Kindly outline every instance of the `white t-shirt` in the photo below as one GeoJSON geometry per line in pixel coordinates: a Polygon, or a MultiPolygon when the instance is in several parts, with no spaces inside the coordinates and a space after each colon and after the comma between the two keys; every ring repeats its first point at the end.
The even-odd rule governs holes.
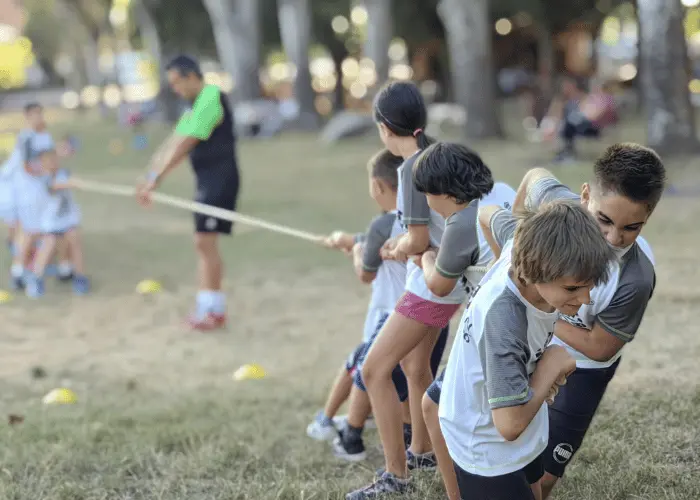
{"type": "MultiPolygon", "coordinates": [[[[450,354],[445,372],[439,408],[440,425],[451,457],[458,466],[469,473],[490,477],[508,474],[521,469],[538,457],[547,446],[549,428],[547,406],[545,402],[521,435],[514,441],[506,441],[495,426],[491,411],[500,408],[527,404],[533,395],[528,381],[538,361],[552,337],[558,312],[547,313],[536,308],[524,299],[509,275],[511,265],[512,239],[503,244],[501,239],[502,251],[501,257],[484,277],[464,314],[450,354]]],[[[502,211],[500,215],[506,229],[514,230],[515,224],[508,221],[508,212],[502,211]]]]}
{"type": "Polygon", "coordinates": [[[380,250],[387,240],[402,234],[402,229],[397,217],[397,212],[393,211],[375,217],[370,224],[366,233],[359,238],[363,244],[363,270],[370,272],[376,272],[376,276],[372,283],[372,293],[365,322],[363,341],[369,341],[375,331],[380,320],[392,312],[397,302],[403,293],[406,280],[406,264],[398,261],[388,260],[384,261],[379,254],[380,250]]]}

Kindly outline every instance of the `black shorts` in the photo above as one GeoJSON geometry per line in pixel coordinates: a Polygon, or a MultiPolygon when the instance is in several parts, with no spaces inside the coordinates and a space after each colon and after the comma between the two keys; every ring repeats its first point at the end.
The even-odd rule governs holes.
{"type": "MultiPolygon", "coordinates": [[[[449,335],[449,325],[441,331],[431,355],[430,365],[433,376],[436,374],[445,349],[449,335]]],[[[400,401],[403,402],[407,400],[408,396],[408,384],[404,373],[398,364],[392,372],[392,378],[400,401]]],[[[366,346],[360,357],[358,364],[358,368],[354,372],[354,382],[357,387],[363,391],[367,390],[362,377],[362,372],[361,368],[372,344],[381,330],[382,322],[366,346]]]]}
{"type": "MultiPolygon", "coordinates": [[[[236,209],[239,186],[239,176],[237,166],[234,162],[228,164],[218,165],[208,168],[200,168],[195,171],[197,190],[195,201],[208,205],[232,211],[236,209]]],[[[228,235],[232,233],[233,222],[198,213],[194,213],[195,233],[216,233],[228,235]]]]}
{"type": "Polygon", "coordinates": [[[549,443],[544,455],[545,471],[557,477],[562,477],[567,466],[581,445],[606,390],[608,384],[613,377],[619,365],[619,358],[614,364],[607,368],[597,369],[578,369],[569,376],[566,385],[561,387],[553,405],[549,406],[549,443]]]}
{"type": "Polygon", "coordinates": [[[439,376],[435,379],[427,389],[426,393],[433,403],[439,406],[441,391],[442,386],[445,374],[445,370],[443,369],[439,376]]]}
{"type": "Polygon", "coordinates": [[[530,484],[535,484],[543,475],[542,454],[539,457],[522,469],[505,475],[489,477],[472,474],[461,469],[458,465],[454,463],[461,499],[467,500],[535,500],[530,484]]]}

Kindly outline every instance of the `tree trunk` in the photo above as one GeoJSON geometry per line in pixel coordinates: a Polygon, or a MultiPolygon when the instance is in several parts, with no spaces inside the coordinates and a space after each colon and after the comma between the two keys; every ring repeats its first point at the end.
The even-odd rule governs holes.
{"type": "Polygon", "coordinates": [[[260,85],[258,72],[259,54],[259,25],[258,20],[259,6],[256,0],[235,0],[231,9],[228,0],[202,0],[210,18],[220,62],[225,71],[232,75],[235,84],[233,97],[236,102],[258,99],[260,95],[260,85]]]}
{"type": "Polygon", "coordinates": [[[662,154],[697,152],[700,148],[696,134],[693,109],[691,105],[688,84],[689,78],[687,62],[687,50],[683,26],[683,9],[679,0],[637,0],[640,23],[642,78],[648,123],[647,138],[648,144],[662,154]]]}
{"type": "Polygon", "coordinates": [[[438,6],[438,12],[444,25],[450,54],[453,94],[459,104],[463,105],[467,113],[466,134],[468,138],[490,138],[503,136],[498,111],[495,87],[495,74],[493,65],[491,27],[487,0],[441,0],[438,6]]]}
{"type": "Polygon", "coordinates": [[[233,21],[230,25],[234,27],[233,33],[237,67],[235,75],[236,85],[234,96],[237,101],[247,101],[261,98],[261,89],[259,72],[260,62],[261,31],[260,4],[259,0],[233,0],[233,21]]]}
{"type": "Polygon", "coordinates": [[[377,78],[377,82],[380,86],[388,79],[389,75],[390,60],[388,53],[393,31],[393,25],[391,17],[391,0],[363,0],[368,13],[367,37],[364,47],[364,55],[369,58],[374,62],[377,78]]]}
{"type": "Polygon", "coordinates": [[[134,10],[134,16],[138,26],[143,46],[146,52],[149,54],[154,65],[154,73],[160,84],[160,89],[158,99],[165,121],[169,123],[173,123],[178,119],[179,109],[177,97],[170,89],[165,75],[164,66],[165,66],[161,38],[153,15],[151,9],[154,5],[146,0],[134,0],[131,5],[134,10]]]}
{"type": "Polygon", "coordinates": [[[311,77],[309,65],[309,49],[311,34],[311,15],[309,0],[278,0],[280,34],[283,46],[288,59],[296,66],[296,76],[294,84],[294,96],[299,104],[300,112],[297,125],[303,129],[312,130],[317,129],[320,124],[318,115],[315,108],[315,96],[311,83],[311,77]]]}

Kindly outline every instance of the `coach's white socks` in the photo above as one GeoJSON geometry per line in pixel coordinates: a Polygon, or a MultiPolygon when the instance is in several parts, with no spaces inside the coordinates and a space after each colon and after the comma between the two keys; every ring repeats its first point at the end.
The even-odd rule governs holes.
{"type": "Polygon", "coordinates": [[[202,312],[210,312],[216,314],[225,314],[226,310],[226,297],[224,293],[220,291],[204,290],[198,292],[197,297],[197,302],[198,310],[202,312]]]}

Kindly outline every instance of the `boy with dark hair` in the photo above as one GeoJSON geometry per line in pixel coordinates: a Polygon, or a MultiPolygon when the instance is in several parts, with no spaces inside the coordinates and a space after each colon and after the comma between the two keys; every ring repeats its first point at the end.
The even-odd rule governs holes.
{"type": "Polygon", "coordinates": [[[566,199],[578,200],[595,218],[607,242],[621,262],[613,268],[609,282],[592,290],[590,304],[582,306],[577,312],[564,314],[556,325],[554,342],[565,347],[576,360],[577,368],[549,411],[549,444],[545,454],[545,476],[543,482],[543,491],[546,498],[581,445],[608,385],[619,365],[622,347],[635,338],[656,283],[654,258],[650,246],[639,234],[659,201],[665,187],[666,173],[662,161],[654,151],[638,144],[624,143],[610,146],[594,164],[594,180],[584,184],[579,196],[560,183],[549,171],[540,168],[528,171],[518,190],[516,208],[534,209],[551,200],[566,199]]]}
{"type": "MultiPolygon", "coordinates": [[[[150,193],[158,187],[165,176],[189,155],[196,178],[196,201],[227,210],[235,210],[239,187],[239,173],[237,164],[233,117],[227,98],[217,86],[204,84],[202,73],[197,61],[187,56],[181,55],[172,60],[166,67],[168,82],[175,93],[192,104],[192,108],[181,117],[173,133],[161,146],[152,159],[146,179],[137,187],[137,199],[144,205],[150,204],[150,193]]],[[[230,235],[232,231],[232,222],[195,213],[195,247],[198,255],[199,283],[195,312],[188,320],[193,329],[208,331],[223,327],[226,322],[226,297],[222,289],[223,265],[218,246],[219,235],[230,235]]]]}
{"type": "Polygon", "coordinates": [[[547,401],[575,368],[574,359],[560,345],[547,348],[560,310],[571,315],[583,304],[588,304],[591,287],[608,279],[609,264],[615,255],[604,240],[591,216],[577,204],[556,202],[524,215],[517,225],[512,223],[513,216],[504,210],[497,211],[503,216],[489,222],[498,245],[503,248],[502,255],[485,276],[463,316],[446,368],[439,408],[440,424],[455,470],[461,498],[491,500],[534,499],[538,481],[542,477],[541,455],[547,443],[547,401]]]}

